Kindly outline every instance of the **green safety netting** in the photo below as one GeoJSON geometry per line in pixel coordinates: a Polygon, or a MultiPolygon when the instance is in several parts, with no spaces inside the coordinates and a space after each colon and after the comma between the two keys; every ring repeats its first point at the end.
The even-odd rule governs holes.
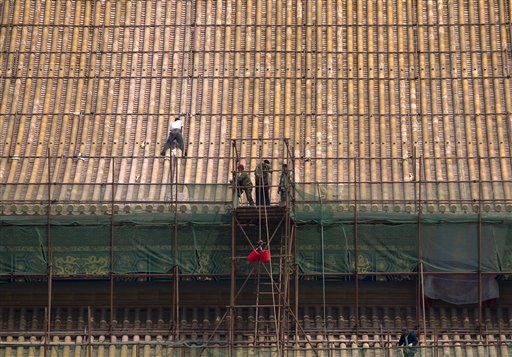
{"type": "MultiPolygon", "coordinates": [[[[174,255],[174,215],[141,213],[140,214],[109,216],[52,216],[49,221],[45,216],[0,216],[0,275],[33,274],[45,274],[47,267],[48,233],[51,237],[54,274],[59,275],[88,274],[109,274],[111,265],[116,274],[140,273],[171,273],[176,260],[181,273],[200,275],[229,275],[231,268],[231,256],[232,234],[230,213],[181,215],[178,222],[177,251],[174,255]],[[110,263],[111,247],[113,247],[114,263],[110,263]]],[[[332,214],[327,221],[318,216],[311,220],[310,213],[295,212],[298,261],[301,273],[350,273],[354,271],[356,250],[358,271],[362,273],[383,272],[411,272],[417,270],[419,252],[426,272],[474,272],[478,270],[479,233],[481,236],[481,267],[484,272],[512,272],[512,219],[507,216],[484,216],[479,231],[478,216],[422,215],[419,224],[417,215],[372,213],[358,214],[356,225],[353,213],[332,214]]],[[[247,239],[240,229],[236,230],[236,251],[238,271],[248,273],[253,267],[244,259],[259,239],[272,233],[273,227],[259,231],[256,226],[246,229],[247,239]]]]}

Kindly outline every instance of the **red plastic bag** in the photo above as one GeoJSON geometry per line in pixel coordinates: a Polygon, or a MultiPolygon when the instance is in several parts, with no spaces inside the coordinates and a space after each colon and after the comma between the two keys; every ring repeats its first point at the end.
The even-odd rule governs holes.
{"type": "Polygon", "coordinates": [[[269,262],[271,258],[269,250],[263,250],[260,255],[260,261],[264,263],[265,263],[269,262]]]}
{"type": "Polygon", "coordinates": [[[247,260],[252,263],[256,263],[260,258],[261,253],[259,251],[255,250],[254,250],[248,255],[247,260]]]}

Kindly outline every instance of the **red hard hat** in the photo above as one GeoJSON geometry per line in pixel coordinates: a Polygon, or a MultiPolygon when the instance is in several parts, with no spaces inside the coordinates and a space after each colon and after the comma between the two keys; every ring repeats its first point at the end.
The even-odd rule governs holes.
{"type": "Polygon", "coordinates": [[[244,170],[244,165],[243,164],[239,164],[238,166],[238,170],[244,170]]]}

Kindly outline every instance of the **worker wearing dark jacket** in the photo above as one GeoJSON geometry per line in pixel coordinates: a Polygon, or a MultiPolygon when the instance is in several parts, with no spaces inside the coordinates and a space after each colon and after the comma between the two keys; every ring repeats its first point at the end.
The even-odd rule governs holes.
{"type": "Polygon", "coordinates": [[[418,345],[418,339],[414,332],[412,331],[408,331],[407,327],[402,327],[401,336],[399,341],[398,346],[402,346],[404,347],[403,352],[405,357],[413,357],[417,350],[413,347],[418,345]]]}
{"type": "Polygon", "coordinates": [[[269,192],[270,180],[270,160],[264,160],[258,164],[254,171],[256,184],[256,205],[270,205],[270,196],[269,192]]]}
{"type": "Polygon", "coordinates": [[[288,168],[288,167],[287,163],[282,165],[282,170],[279,182],[278,193],[280,196],[280,204],[282,205],[286,203],[287,195],[288,195],[292,192],[291,191],[295,186],[292,173],[288,168]]]}

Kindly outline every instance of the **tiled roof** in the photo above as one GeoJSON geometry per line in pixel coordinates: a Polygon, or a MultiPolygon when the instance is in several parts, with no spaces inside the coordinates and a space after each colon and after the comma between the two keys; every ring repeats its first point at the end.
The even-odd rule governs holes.
{"type": "Polygon", "coordinates": [[[290,138],[297,182],[325,185],[329,200],[355,200],[368,210],[414,210],[418,198],[432,212],[512,211],[511,148],[512,129],[510,12],[502,9],[500,3],[481,0],[441,2],[419,1],[415,3],[350,1],[219,1],[41,1],[3,1],[0,10],[0,193],[3,213],[33,211],[32,205],[54,203],[52,210],[90,212],[89,203],[99,211],[113,200],[124,210],[167,201],[169,196],[169,163],[158,156],[173,117],[185,113],[186,159],[178,159],[178,182],[191,184],[228,183],[233,168],[231,139],[237,139],[239,154],[247,168],[253,169],[259,157],[271,158],[275,181],[285,153],[282,139],[290,138]],[[50,199],[46,184],[52,182],[50,199]]]}
{"type": "MultiPolygon", "coordinates": [[[[212,342],[212,347],[204,347],[200,341],[176,342],[166,335],[130,335],[89,337],[81,335],[74,335],[54,336],[50,344],[45,344],[44,339],[33,336],[28,338],[22,337],[14,338],[10,336],[6,337],[4,341],[0,341],[0,347],[5,357],[11,357],[28,354],[43,353],[45,348],[49,348],[54,354],[67,356],[71,355],[75,356],[86,354],[92,357],[142,356],[142,357],[188,355],[205,355],[215,357],[228,356],[229,346],[221,345],[216,341],[212,342]]],[[[349,357],[358,357],[362,355],[372,357],[376,357],[384,355],[395,356],[402,356],[402,348],[397,347],[397,338],[393,335],[365,336],[357,345],[353,340],[353,336],[331,336],[324,339],[323,336],[316,336],[307,341],[300,341],[287,348],[285,352],[298,357],[304,357],[318,354],[319,356],[337,354],[349,357]]],[[[452,341],[447,335],[437,340],[434,345],[421,343],[417,349],[418,354],[430,356],[435,355],[469,357],[508,357],[509,353],[508,341],[505,335],[489,336],[487,341],[475,340],[469,335],[456,335],[452,341]]],[[[274,342],[259,341],[257,345],[252,340],[249,345],[238,342],[234,344],[233,352],[242,357],[258,355],[267,356],[278,355],[280,351],[274,342]]]]}
{"type": "MultiPolygon", "coordinates": [[[[164,355],[162,348],[172,355],[171,350],[180,346],[189,353],[198,352],[212,335],[208,351],[221,356],[226,354],[226,322],[216,331],[217,325],[223,311],[213,307],[184,309],[180,325],[181,340],[175,342],[167,320],[169,312],[167,308],[128,308],[116,310],[115,316],[117,323],[112,334],[107,323],[109,312],[105,309],[93,307],[89,323],[87,308],[67,308],[61,307],[56,309],[52,323],[52,348],[59,353],[79,354],[79,350],[92,347],[92,356],[115,356],[137,351],[145,356],[164,355]]],[[[322,308],[314,307],[301,311],[301,323],[313,344],[309,345],[305,339],[294,344],[297,356],[311,356],[312,348],[321,350],[329,347],[331,352],[345,350],[346,356],[359,356],[362,348],[370,348],[365,355],[376,356],[385,351],[393,355],[397,352],[396,345],[401,325],[413,319],[414,310],[372,307],[366,310],[360,318],[359,334],[351,325],[355,322],[350,307],[328,308],[327,326],[323,326],[322,308]]],[[[475,335],[474,326],[470,326],[475,313],[472,308],[438,308],[427,317],[428,333],[420,335],[421,347],[429,355],[437,352],[445,355],[476,356],[506,356],[512,338],[509,319],[510,313],[508,308],[485,310],[486,326],[482,336],[475,335]]],[[[0,313],[0,349],[6,357],[44,347],[43,337],[38,337],[44,330],[44,308],[1,308],[0,313]]],[[[240,350],[239,355],[248,354],[254,343],[255,320],[250,311],[241,311],[241,315],[237,316],[235,344],[240,350]]],[[[259,316],[261,335],[258,339],[260,349],[267,349],[275,343],[271,336],[273,312],[268,309],[260,309],[259,316]]]]}

